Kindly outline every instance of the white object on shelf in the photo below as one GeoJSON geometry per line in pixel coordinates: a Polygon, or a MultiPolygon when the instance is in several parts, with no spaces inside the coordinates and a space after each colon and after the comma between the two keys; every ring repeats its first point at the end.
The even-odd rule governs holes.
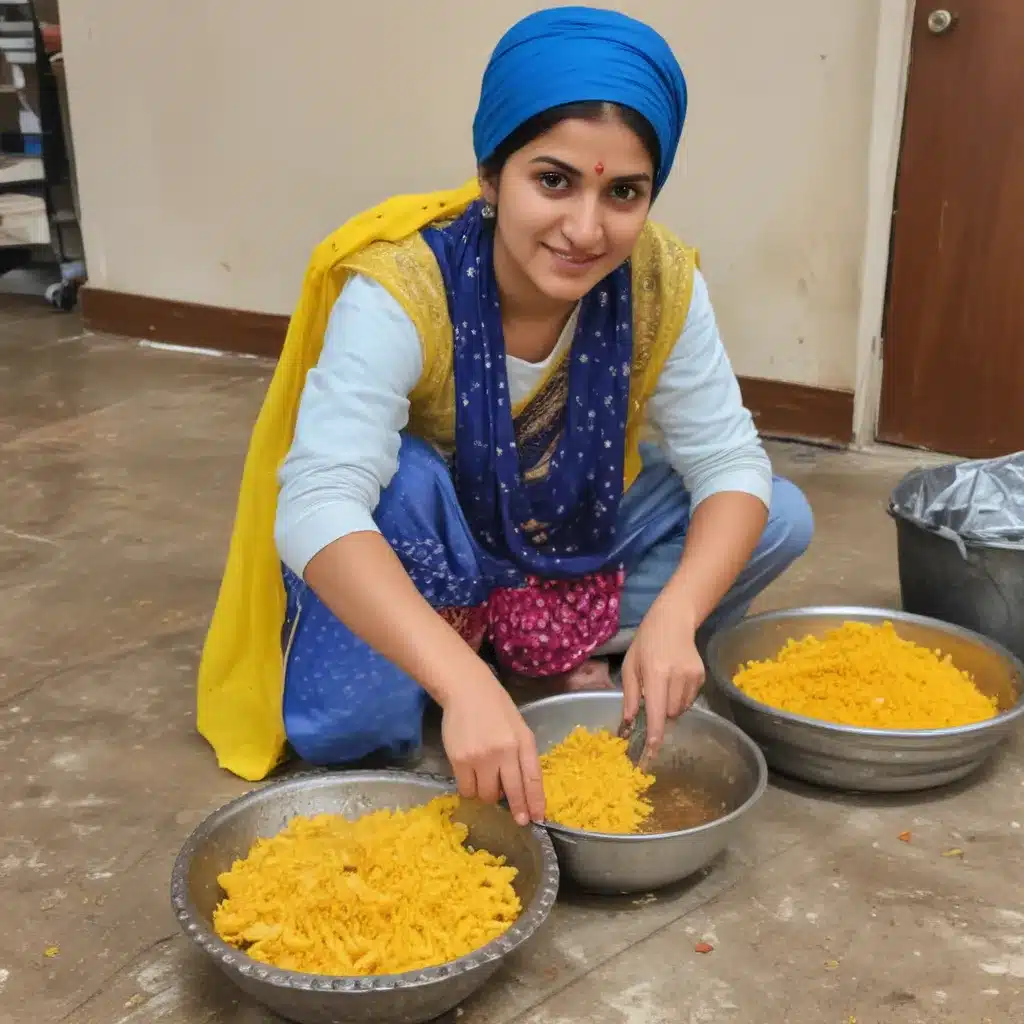
{"type": "Polygon", "coordinates": [[[37,63],[33,37],[7,36],[0,34],[0,49],[7,64],[11,66],[33,64],[37,63]]]}
{"type": "Polygon", "coordinates": [[[22,134],[27,135],[40,134],[42,130],[40,118],[35,112],[28,108],[23,106],[19,114],[19,127],[22,134]]]}
{"type": "MultiPolygon", "coordinates": [[[[7,62],[12,65],[32,65],[36,64],[36,55],[34,51],[22,50],[11,50],[4,52],[4,57],[7,62]]],[[[0,45],[0,51],[4,48],[0,45]]],[[[1,42],[3,37],[0,37],[1,42]]]]}
{"type": "Polygon", "coordinates": [[[50,228],[44,198],[18,193],[0,195],[0,246],[46,245],[50,242],[50,228]]]}
{"type": "Polygon", "coordinates": [[[5,184],[40,181],[44,180],[44,174],[43,161],[41,157],[30,156],[0,155],[0,185],[5,184]]]}

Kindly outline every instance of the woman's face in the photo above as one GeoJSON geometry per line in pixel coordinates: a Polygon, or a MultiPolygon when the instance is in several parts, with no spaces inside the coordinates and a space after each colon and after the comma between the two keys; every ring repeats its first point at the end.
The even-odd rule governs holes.
{"type": "Polygon", "coordinates": [[[574,303],[629,257],[643,228],[651,204],[654,172],[652,160],[639,137],[615,116],[597,120],[567,119],[509,156],[497,182],[482,180],[484,198],[496,206],[495,267],[501,289],[527,301],[531,290],[539,300],[574,303]]]}

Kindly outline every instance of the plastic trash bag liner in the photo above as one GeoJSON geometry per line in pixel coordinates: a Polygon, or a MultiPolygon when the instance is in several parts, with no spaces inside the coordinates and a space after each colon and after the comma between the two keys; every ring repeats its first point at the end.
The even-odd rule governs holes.
{"type": "Polygon", "coordinates": [[[994,459],[965,461],[938,467],[913,470],[897,485],[890,498],[889,511],[894,516],[911,522],[954,541],[966,557],[966,544],[1024,549],[1024,451],[994,459]]]}

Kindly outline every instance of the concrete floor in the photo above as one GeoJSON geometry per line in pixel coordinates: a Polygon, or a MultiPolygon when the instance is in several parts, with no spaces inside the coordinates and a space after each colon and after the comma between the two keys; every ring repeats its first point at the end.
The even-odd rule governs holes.
{"type": "MultiPolygon", "coordinates": [[[[0,518],[0,743],[3,753],[0,885],[5,925],[0,936],[0,1021],[21,1024],[268,1024],[269,1015],[244,1001],[190,949],[169,910],[166,881],[183,837],[209,812],[248,787],[220,771],[193,728],[193,681],[208,614],[215,598],[244,450],[270,371],[265,363],[158,351],[103,337],[83,337],[76,318],[50,314],[35,301],[6,298],[0,305],[0,462],[5,486],[0,518]]],[[[535,948],[515,960],[458,1018],[465,1024],[597,1024],[967,1022],[1024,1021],[1024,877],[1020,872],[1024,816],[1024,744],[1020,735],[979,778],[952,790],[910,799],[843,798],[775,781],[742,839],[708,875],[679,890],[637,900],[563,900],[535,948]],[[713,953],[696,955],[697,941],[713,943],[713,953]],[[962,859],[941,856],[953,846],[964,850],[962,859]]],[[[778,468],[805,487],[817,514],[818,534],[810,553],[765,596],[764,604],[898,603],[893,529],[883,510],[887,493],[916,456],[882,451],[865,455],[774,445],[778,468]]]]}

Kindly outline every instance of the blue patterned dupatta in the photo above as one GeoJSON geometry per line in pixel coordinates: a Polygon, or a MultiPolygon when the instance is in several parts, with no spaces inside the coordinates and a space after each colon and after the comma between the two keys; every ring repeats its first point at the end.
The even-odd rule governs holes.
{"type": "Polygon", "coordinates": [[[500,306],[493,264],[493,234],[482,218],[479,201],[450,225],[424,230],[423,237],[435,255],[445,283],[454,335],[455,423],[454,482],[465,516],[477,540],[494,556],[510,561],[524,572],[550,579],[574,579],[607,569],[613,556],[617,513],[623,490],[623,468],[632,353],[631,281],[629,264],[618,267],[582,300],[572,347],[565,361],[515,423],[509,397],[500,306]]]}

